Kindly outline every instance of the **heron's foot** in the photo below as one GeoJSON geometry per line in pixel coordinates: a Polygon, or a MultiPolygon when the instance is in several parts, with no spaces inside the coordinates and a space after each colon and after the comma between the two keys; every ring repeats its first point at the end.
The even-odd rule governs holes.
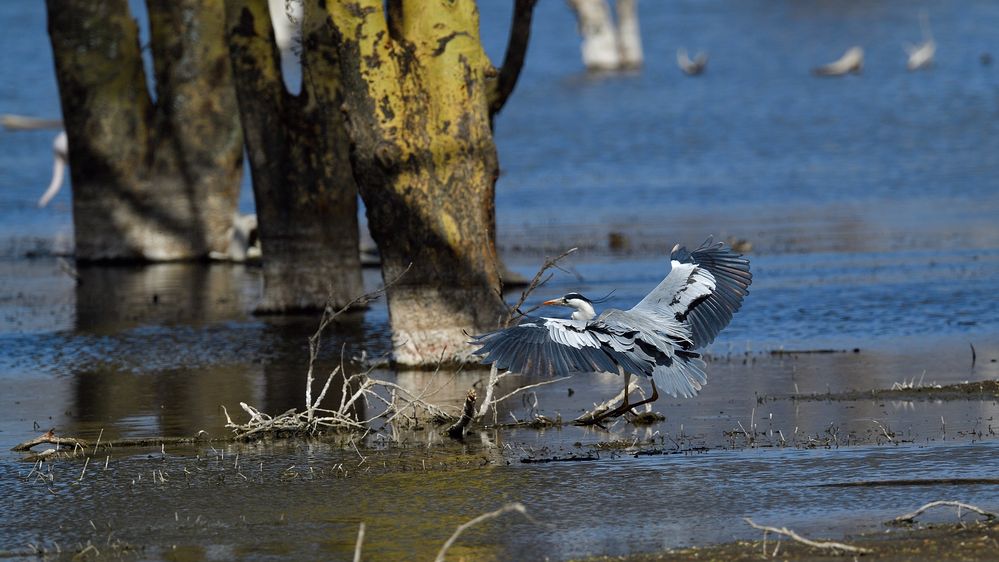
{"type": "Polygon", "coordinates": [[[629,414],[633,414],[627,420],[633,425],[649,425],[666,420],[665,416],[660,413],[652,411],[645,411],[637,413],[633,411],[629,414]]]}

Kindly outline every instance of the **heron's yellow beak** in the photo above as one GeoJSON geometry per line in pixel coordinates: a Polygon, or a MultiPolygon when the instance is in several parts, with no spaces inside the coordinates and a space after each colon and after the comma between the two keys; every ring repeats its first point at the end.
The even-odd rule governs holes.
{"type": "Polygon", "coordinates": [[[545,301],[541,304],[548,306],[558,306],[563,304],[561,298],[555,298],[557,299],[553,299],[546,301],[545,301]]]}

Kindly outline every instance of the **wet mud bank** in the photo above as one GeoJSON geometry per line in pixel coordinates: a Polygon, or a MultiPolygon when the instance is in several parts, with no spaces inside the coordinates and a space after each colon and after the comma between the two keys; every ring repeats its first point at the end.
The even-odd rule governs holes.
{"type": "MultiPolygon", "coordinates": [[[[970,523],[928,525],[910,529],[886,530],[842,538],[849,545],[866,550],[860,559],[880,561],[994,561],[999,544],[999,523],[974,521],[970,523]]],[[[718,545],[680,549],[628,556],[582,558],[579,562],[647,562],[667,560],[680,561],[756,561],[766,559],[797,561],[839,561],[850,558],[850,553],[800,544],[788,539],[778,541],[771,535],[770,540],[740,541],[718,545]]]]}

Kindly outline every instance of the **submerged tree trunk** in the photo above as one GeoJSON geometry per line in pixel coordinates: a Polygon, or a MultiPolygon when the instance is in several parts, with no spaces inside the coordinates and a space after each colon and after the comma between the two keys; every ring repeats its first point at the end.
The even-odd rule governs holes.
{"type": "Polygon", "coordinates": [[[618,28],[618,47],[620,55],[620,66],[624,69],[633,69],[640,68],[643,63],[643,51],[640,32],[638,12],[638,0],[616,0],[616,5],[618,28]]]}
{"type": "Polygon", "coordinates": [[[587,69],[592,71],[615,70],[620,67],[621,59],[617,41],[617,33],[607,0],[567,0],[577,17],[579,32],[582,39],[581,48],[582,60],[587,69]]]}
{"type": "Polygon", "coordinates": [[[639,27],[637,0],[616,0],[617,25],[613,19],[608,0],[566,0],[576,15],[580,35],[582,39],[581,50],[584,65],[591,71],[608,71],[640,68],[644,60],[639,27]]]}
{"type": "Polygon", "coordinates": [[[502,77],[486,56],[479,38],[478,12],[474,2],[375,0],[324,3],[334,32],[344,88],[343,110],[352,144],[351,155],[355,177],[366,205],[372,234],[381,251],[383,278],[393,280],[410,268],[387,292],[396,363],[416,365],[468,360],[467,335],[495,328],[507,312],[500,293],[499,269],[494,240],[494,189],[499,167],[490,124],[492,96],[501,90],[492,81],[502,77]]]}
{"type": "Polygon", "coordinates": [[[212,0],[182,0],[148,3],[157,96],[154,103],[147,88],[136,23],[130,16],[127,0],[47,0],[49,27],[69,147],[77,259],[84,261],[117,260],[174,260],[206,257],[210,251],[224,251],[238,198],[241,173],[242,140],[223,29],[223,7],[212,0]]]}
{"type": "Polygon", "coordinates": [[[301,94],[291,95],[284,86],[267,0],[230,0],[226,2],[227,31],[253,181],[262,250],[265,291],[259,313],[323,309],[329,296],[335,306],[344,305],[362,293],[359,247],[357,187],[352,174],[348,153],[349,142],[340,109],[339,72],[330,32],[323,20],[308,19],[304,22],[302,51],[303,79],[301,94]]]}

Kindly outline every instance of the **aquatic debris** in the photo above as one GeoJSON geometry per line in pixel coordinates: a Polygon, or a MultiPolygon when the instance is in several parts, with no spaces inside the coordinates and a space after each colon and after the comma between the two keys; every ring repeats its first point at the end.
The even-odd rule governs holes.
{"type": "Polygon", "coordinates": [[[909,390],[927,388],[938,389],[942,388],[942,385],[938,384],[934,381],[924,385],[923,381],[926,373],[924,369],[917,384],[915,377],[913,376],[911,380],[907,381],[904,379],[900,382],[893,382],[890,390],[894,391],[899,390],[909,390]]]}
{"type": "Polygon", "coordinates": [[[14,446],[11,451],[23,452],[31,450],[31,448],[39,444],[54,444],[58,446],[70,446],[75,449],[78,447],[84,449],[89,448],[89,443],[81,439],[70,437],[56,437],[54,427],[43,434],[37,437],[14,446]]]}
{"type": "Polygon", "coordinates": [[[779,535],[786,536],[800,543],[816,548],[839,553],[848,553],[861,554],[873,552],[871,549],[849,545],[842,543],[830,541],[817,541],[808,539],[785,527],[778,528],[769,526],[759,525],[754,522],[749,518],[744,518],[744,521],[752,527],[764,531],[764,551],[767,533],[774,533],[779,535]]]}
{"type": "Polygon", "coordinates": [[[573,455],[575,454],[566,457],[552,456],[553,457],[537,458],[526,457],[519,460],[523,464],[543,464],[555,462],[570,462],[593,461],[600,460],[600,456],[595,454],[579,455],[573,455]]]}
{"type": "Polygon", "coordinates": [[[999,514],[987,511],[973,505],[951,500],[938,500],[924,505],[913,512],[898,516],[889,522],[891,524],[902,524],[915,522],[915,518],[931,508],[942,506],[949,506],[956,507],[958,516],[960,518],[962,509],[980,514],[989,520],[993,520],[999,517],[999,514]]]}
{"type": "Polygon", "coordinates": [[[93,445],[87,440],[66,436],[61,437],[56,435],[54,428],[37,437],[11,447],[11,451],[22,452],[33,452],[32,448],[40,444],[54,444],[58,447],[67,446],[66,450],[52,449],[47,449],[33,456],[24,457],[28,460],[35,460],[58,454],[61,457],[72,457],[87,453],[88,448],[93,447],[92,455],[96,455],[99,448],[110,450],[115,448],[159,446],[163,447],[167,444],[187,444],[211,441],[227,441],[227,439],[209,439],[207,433],[203,431],[192,437],[167,437],[157,436],[100,441],[104,430],[93,445]]]}
{"type": "Polygon", "coordinates": [[[976,485],[999,485],[999,479],[995,478],[930,478],[928,479],[907,479],[885,480],[861,481],[836,482],[816,485],[816,487],[825,488],[883,487],[933,486],[950,485],[961,485],[965,486],[976,485]]]}
{"type": "Polygon", "coordinates": [[[463,438],[467,426],[473,421],[475,414],[476,393],[474,388],[467,391],[466,399],[462,410],[462,414],[458,420],[446,430],[446,434],[452,438],[459,439],[463,438]]]}

